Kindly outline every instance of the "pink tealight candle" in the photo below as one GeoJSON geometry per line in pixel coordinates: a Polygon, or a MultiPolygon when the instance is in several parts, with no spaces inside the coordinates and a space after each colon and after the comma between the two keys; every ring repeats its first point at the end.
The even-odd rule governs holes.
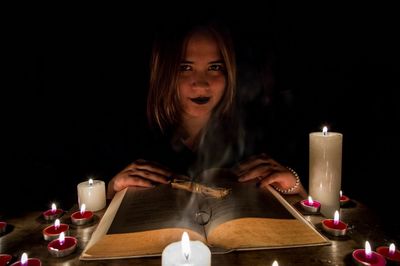
{"type": "Polygon", "coordinates": [[[29,258],[28,260],[28,257],[26,253],[23,253],[21,257],[21,260],[12,264],[11,266],[40,266],[42,265],[40,260],[36,258],[29,258]]]}
{"type": "Polygon", "coordinates": [[[52,208],[48,210],[44,212],[43,211],[43,216],[46,221],[52,221],[57,218],[58,218],[62,215],[63,211],[62,209],[57,209],[56,205],[54,202],[51,207],[52,208]]]}
{"type": "Polygon", "coordinates": [[[43,231],[43,233],[44,239],[48,241],[58,238],[61,233],[68,234],[69,229],[69,225],[67,224],[61,224],[59,219],[56,219],[54,225],[46,227],[43,231]]]}
{"type": "Polygon", "coordinates": [[[343,194],[341,190],[340,191],[340,206],[343,206],[347,204],[350,200],[350,198],[344,195],[343,194]]]}
{"type": "Polygon", "coordinates": [[[77,239],[74,237],[65,237],[64,233],[61,233],[59,238],[52,241],[48,244],[48,250],[50,254],[56,257],[63,257],[68,255],[74,252],[77,246],[77,239]]]}
{"type": "Polygon", "coordinates": [[[302,200],[300,203],[303,209],[308,212],[313,213],[318,213],[320,209],[321,205],[318,201],[313,200],[311,196],[309,196],[307,200],[302,200]]]}
{"type": "Polygon", "coordinates": [[[12,256],[8,254],[0,254],[0,266],[4,266],[9,265],[7,264],[11,261],[12,257],[12,256]]]}
{"type": "Polygon", "coordinates": [[[380,254],[376,252],[371,251],[371,247],[368,241],[366,241],[365,245],[365,249],[358,249],[353,251],[352,255],[354,262],[358,265],[382,266],[386,265],[386,261],[384,257],[380,254]]]}
{"type": "Polygon", "coordinates": [[[387,261],[393,263],[398,263],[400,266],[400,251],[397,249],[396,248],[394,244],[392,242],[389,247],[385,246],[378,247],[376,250],[377,252],[378,253],[385,257],[387,261]]]}
{"type": "Polygon", "coordinates": [[[6,233],[7,223],[5,222],[0,221],[0,234],[4,233],[5,231],[6,233]]]}
{"type": "Polygon", "coordinates": [[[339,212],[337,211],[335,211],[334,215],[334,219],[326,219],[322,221],[322,226],[324,230],[325,231],[330,234],[336,236],[342,236],[346,234],[347,228],[347,224],[344,223],[340,221],[339,216],[339,212]]]}
{"type": "Polygon", "coordinates": [[[71,220],[73,224],[78,225],[83,225],[88,223],[92,221],[93,217],[93,212],[84,210],[86,209],[86,205],[84,204],[82,204],[80,210],[81,211],[74,212],[71,216],[71,220]]]}

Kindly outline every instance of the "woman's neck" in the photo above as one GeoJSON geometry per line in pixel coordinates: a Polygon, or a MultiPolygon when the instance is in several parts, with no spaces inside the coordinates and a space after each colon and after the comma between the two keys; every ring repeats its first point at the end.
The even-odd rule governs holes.
{"type": "Polygon", "coordinates": [[[184,117],[183,122],[183,128],[186,134],[182,140],[185,145],[192,150],[194,150],[197,142],[199,138],[202,133],[202,131],[206,126],[209,120],[209,116],[205,117],[184,117]]]}

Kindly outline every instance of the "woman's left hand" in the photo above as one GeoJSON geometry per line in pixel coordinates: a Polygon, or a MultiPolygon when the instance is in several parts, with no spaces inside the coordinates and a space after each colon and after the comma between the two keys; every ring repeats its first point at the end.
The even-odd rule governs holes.
{"type": "MultiPolygon", "coordinates": [[[[296,186],[296,176],[287,168],[283,166],[264,153],[258,155],[252,156],[245,161],[240,163],[237,167],[235,171],[239,178],[238,181],[241,182],[258,181],[260,187],[264,188],[268,185],[272,185],[277,188],[281,190],[287,190],[296,186]]],[[[300,183],[296,188],[288,194],[296,194],[304,190],[300,183]]]]}

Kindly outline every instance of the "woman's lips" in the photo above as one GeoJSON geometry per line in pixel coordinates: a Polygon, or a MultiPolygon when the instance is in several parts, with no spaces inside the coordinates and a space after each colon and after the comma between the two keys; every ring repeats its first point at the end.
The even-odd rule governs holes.
{"type": "Polygon", "coordinates": [[[211,97],[197,97],[195,98],[190,98],[191,101],[195,103],[200,105],[208,103],[211,97]]]}

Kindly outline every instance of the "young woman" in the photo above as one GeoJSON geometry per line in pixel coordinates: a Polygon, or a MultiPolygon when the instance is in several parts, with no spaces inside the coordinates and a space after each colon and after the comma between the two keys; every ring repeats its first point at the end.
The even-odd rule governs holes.
{"type": "Polygon", "coordinates": [[[111,179],[108,185],[108,198],[128,186],[151,187],[158,183],[167,184],[172,176],[182,174],[195,178],[204,170],[215,167],[232,168],[238,176],[238,181],[245,182],[257,180],[261,187],[271,184],[281,193],[299,193],[302,189],[299,178],[294,171],[281,165],[265,154],[254,155],[242,160],[252,152],[246,151],[245,131],[240,127],[235,110],[236,70],[234,47],[227,31],[213,24],[206,24],[201,26],[189,27],[185,30],[160,36],[156,41],[153,49],[151,65],[150,82],[147,105],[147,110],[149,123],[158,133],[148,147],[148,154],[132,163],[111,179]]]}

